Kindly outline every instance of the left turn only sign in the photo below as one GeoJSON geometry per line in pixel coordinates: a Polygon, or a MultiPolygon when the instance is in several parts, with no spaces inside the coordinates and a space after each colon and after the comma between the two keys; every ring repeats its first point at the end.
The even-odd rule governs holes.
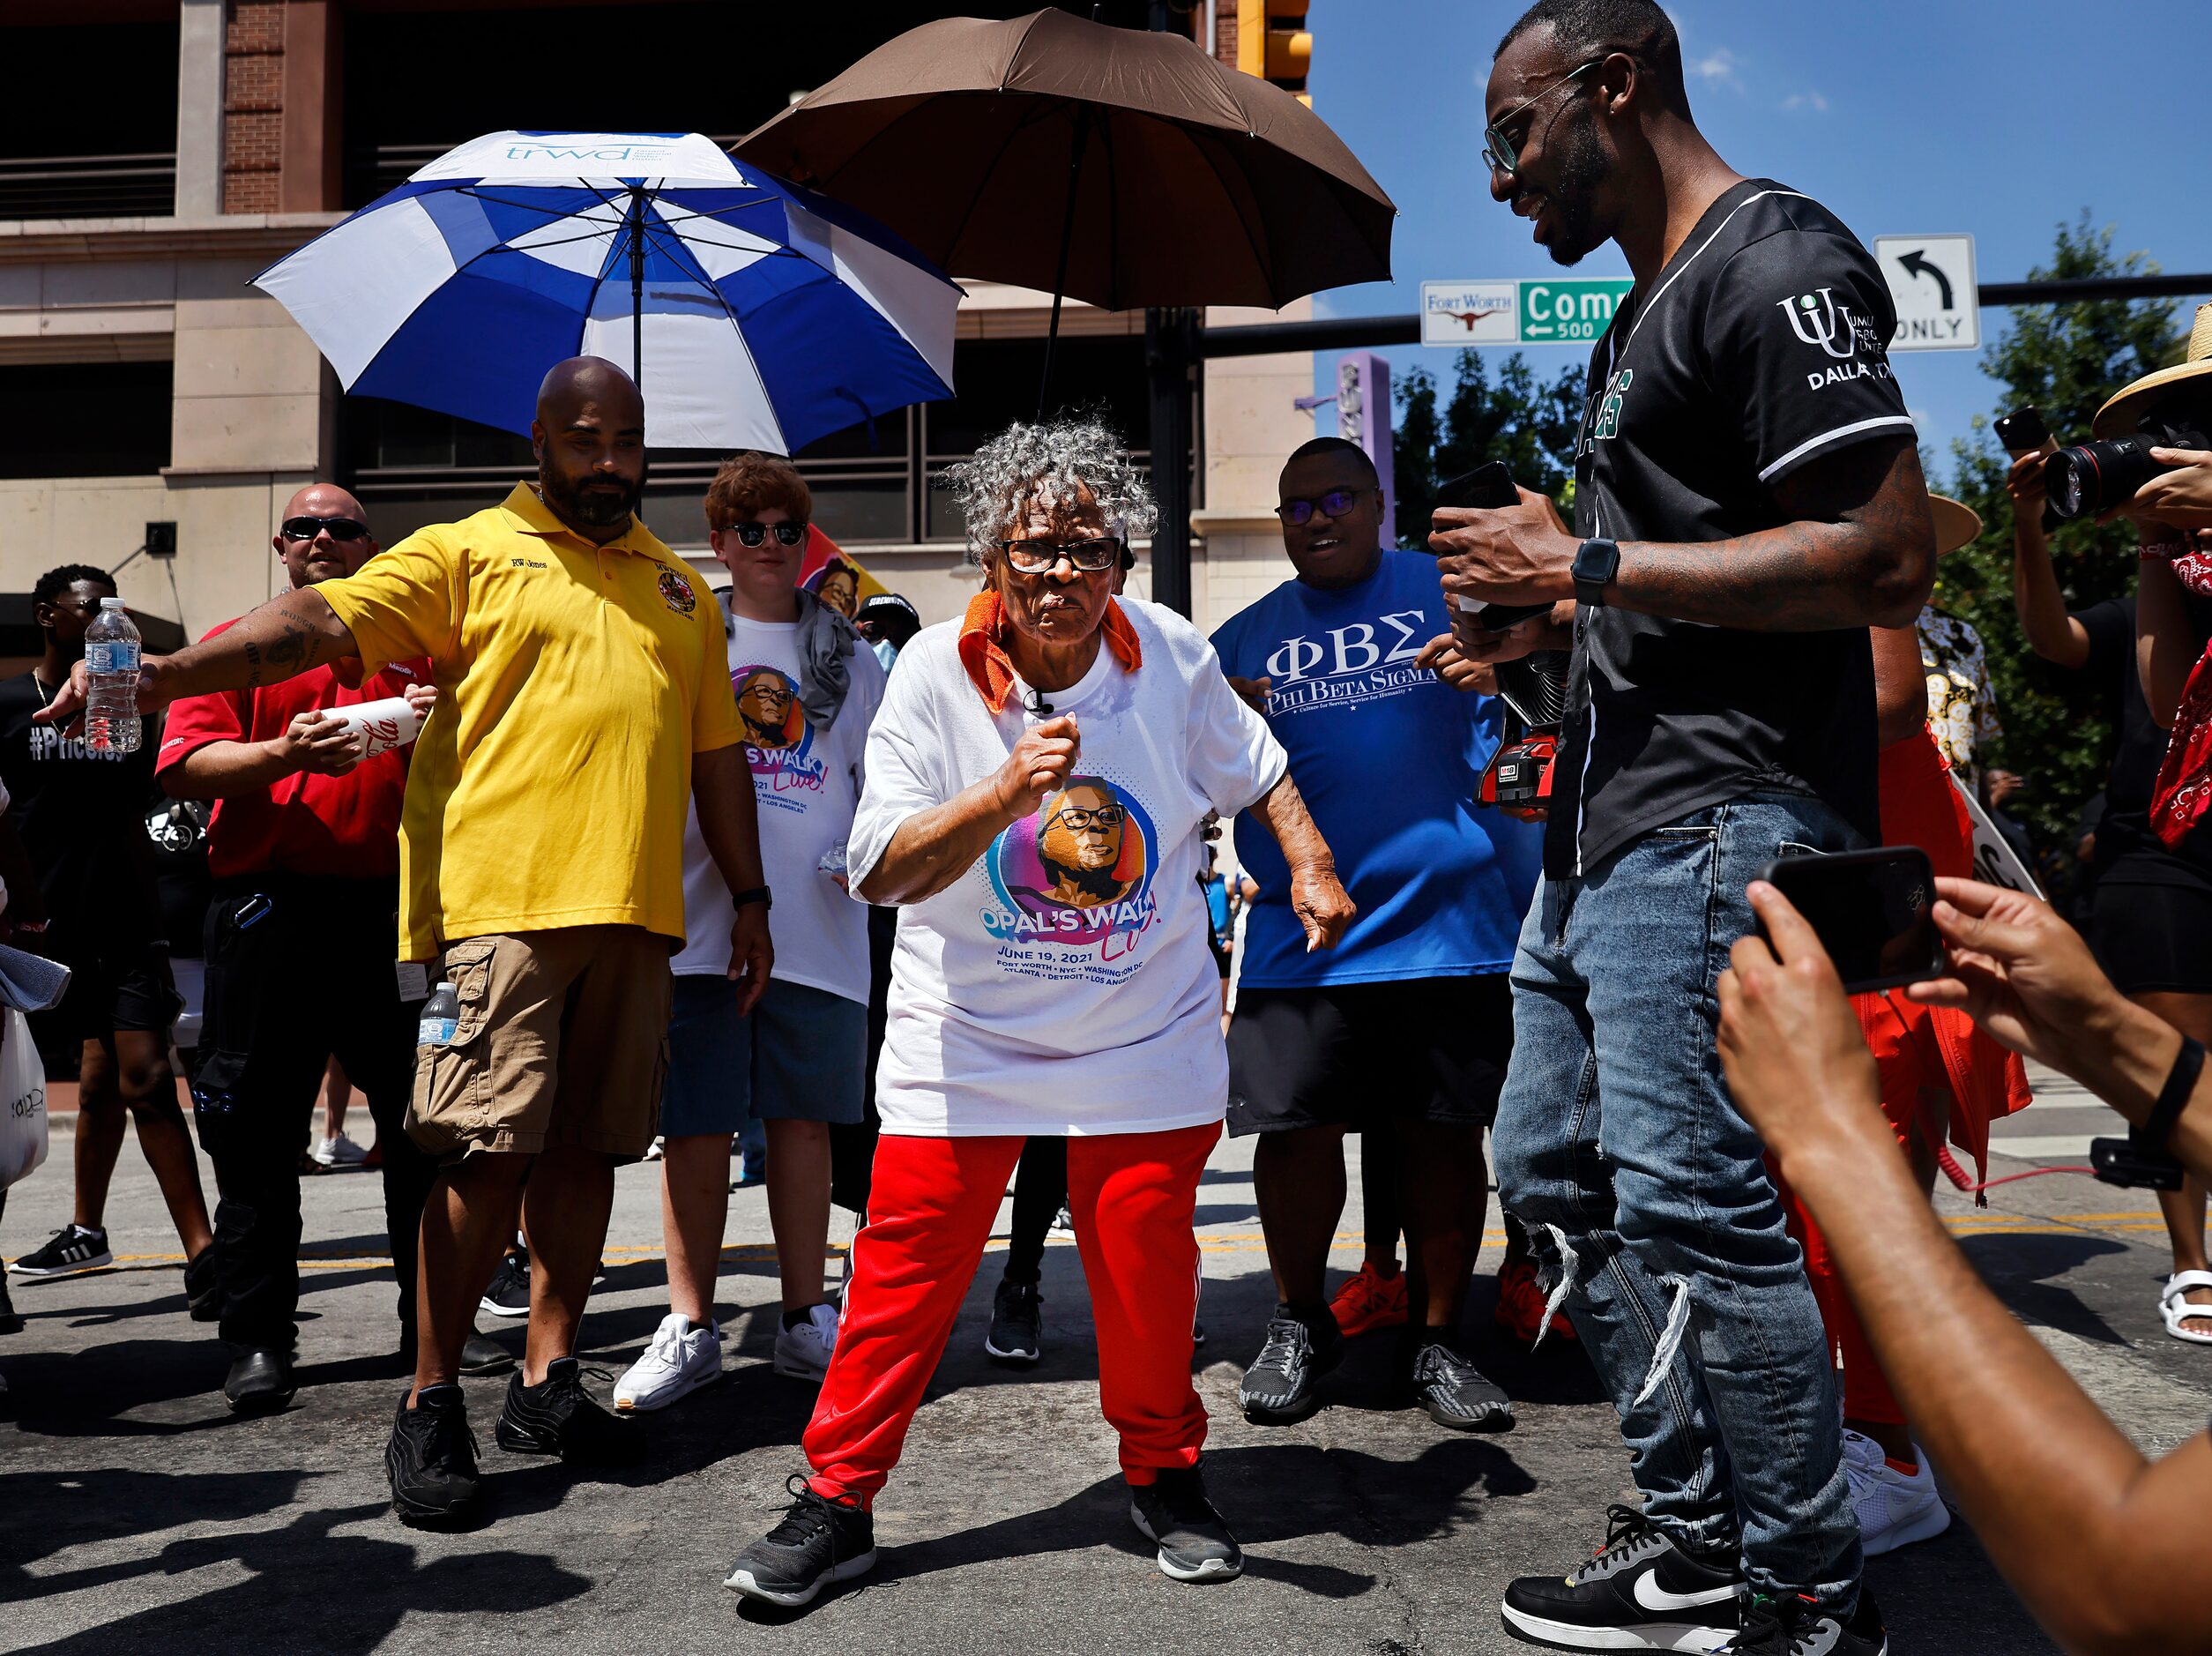
{"type": "Polygon", "coordinates": [[[1891,351],[1970,349],[1979,346],[1979,304],[1971,234],[1875,237],[1874,254],[1892,295],[1898,325],[1889,347],[1891,351]]]}

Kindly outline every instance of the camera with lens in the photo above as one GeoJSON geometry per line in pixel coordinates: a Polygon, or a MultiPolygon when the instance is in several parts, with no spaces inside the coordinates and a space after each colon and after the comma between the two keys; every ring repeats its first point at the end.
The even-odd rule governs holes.
{"type": "Polygon", "coordinates": [[[2178,1191],[2183,1188],[2186,1171],[2182,1161],[2164,1151],[2145,1148],[2132,1130],[2126,1138],[2095,1138],[2090,1144],[2092,1170],[2097,1181],[2122,1188],[2178,1191]]]}
{"type": "Polygon", "coordinates": [[[2061,520],[2073,520],[2102,513],[2126,503],[2151,478],[2177,467],[2152,459],[2153,447],[2200,450],[2209,447],[2201,417],[2175,410],[2145,418],[2137,432],[2060,448],[2047,459],[2044,466],[2046,496],[2052,514],[2061,520]]]}

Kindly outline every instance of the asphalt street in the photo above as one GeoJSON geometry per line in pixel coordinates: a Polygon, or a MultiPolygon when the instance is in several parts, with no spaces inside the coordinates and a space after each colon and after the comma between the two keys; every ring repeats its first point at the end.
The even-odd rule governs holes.
{"type": "MultiPolygon", "coordinates": [[[[1458,1652],[1523,1650],[1499,1630],[1497,1597],[1516,1573],[1566,1570],[1603,1537],[1605,1505],[1630,1496],[1612,1419],[1575,1346],[1551,1342],[1531,1357],[1491,1325],[1495,1218],[1471,1317],[1478,1360],[1520,1400],[1518,1429],[1493,1438],[1454,1436],[1395,1402],[1385,1382],[1387,1336],[1362,1343],[1304,1425],[1262,1430],[1240,1418],[1233,1392],[1271,1303],[1244,1145],[1223,1145],[1200,1195],[1205,1275],[1201,1388],[1213,1414],[1208,1483],[1248,1553],[1240,1583],[1195,1589],[1165,1580],[1128,1525],[1110,1436],[1098,1415],[1088,1308],[1074,1246],[1055,1238],[1045,1265],[1048,1352],[1039,1369],[1009,1376],[980,1351],[996,1259],[987,1256],[878,1517],[878,1569],[797,1619],[756,1615],[719,1585],[731,1556],[781,1509],[812,1389],[771,1372],[776,1289],[763,1193],[735,1196],[720,1294],[729,1338],[724,1382],[645,1421],[652,1460],[611,1481],[591,1481],[491,1444],[503,1379],[468,1383],[493,1499],[490,1522],[458,1536],[406,1530],[388,1514],[382,1450],[402,1386],[375,1175],[335,1174],[309,1181],[301,1393],[286,1414],[241,1421],[220,1404],[225,1351],[186,1316],[176,1244],[135,1145],[127,1145],[109,1212],[115,1269],[13,1290],[26,1331],[0,1339],[8,1418],[0,1421],[0,1649],[59,1652],[749,1650],[912,1656],[955,1652],[1458,1652]]],[[[2166,1449],[2201,1428],[2212,1406],[2212,1350],[2165,1339],[2154,1302],[2167,1265],[2149,1197],[2062,1175],[2003,1185],[1984,1209],[1946,1193],[1941,1206],[1983,1274],[2146,1449],[2166,1449]]],[[[1963,1526],[1870,1566],[1897,1651],[2003,1655],[2051,1650],[1963,1526]]],[[[604,1274],[584,1331],[588,1361],[618,1374],[665,1309],[655,1167],[623,1171],[604,1274]]],[[[71,1138],[57,1132],[48,1167],[8,1194],[0,1253],[27,1252],[67,1217],[71,1138]]],[[[2059,1090],[2005,1132],[2044,1162],[2064,1161],[2097,1122],[2059,1090]]],[[[1359,1262],[1357,1187],[1336,1263],[1359,1262]]],[[[2022,1172],[2036,1162],[2000,1157],[1992,1172],[2022,1172]]]]}

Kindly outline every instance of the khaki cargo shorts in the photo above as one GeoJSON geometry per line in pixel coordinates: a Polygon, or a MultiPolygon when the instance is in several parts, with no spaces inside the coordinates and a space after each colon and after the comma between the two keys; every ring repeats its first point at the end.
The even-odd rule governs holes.
{"type": "Polygon", "coordinates": [[[480,936],[448,944],[434,980],[453,982],[460,1006],[455,1038],[450,1046],[421,1048],[406,1125],[409,1137],[428,1154],[450,1163],[476,1151],[535,1153],[555,1145],[573,1145],[630,1160],[644,1156],[657,1133],[672,996],[668,940],[636,925],[597,925],[480,936]]]}

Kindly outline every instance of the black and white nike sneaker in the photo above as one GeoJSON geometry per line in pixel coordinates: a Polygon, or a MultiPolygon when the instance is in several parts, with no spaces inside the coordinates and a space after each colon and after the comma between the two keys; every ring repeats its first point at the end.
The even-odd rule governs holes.
{"type": "Polygon", "coordinates": [[[1730,1656],[1885,1656],[1888,1649],[1885,1628],[1870,1593],[1861,1590],[1857,1608],[1849,1617],[1842,1617],[1804,1595],[1749,1597],[1741,1607],[1741,1628],[1734,1640],[1722,1648],[1730,1656]]]}
{"type": "Polygon", "coordinates": [[[1244,1375],[1238,1398],[1248,1421],[1255,1424],[1288,1424],[1307,1417],[1316,1406],[1318,1380],[1339,1363],[1345,1342],[1332,1317],[1324,1315],[1314,1324],[1293,1316],[1287,1306],[1280,1306],[1264,1332],[1262,1348],[1244,1375]]]}
{"type": "Polygon", "coordinates": [[[57,1230],[45,1245],[9,1263],[9,1272],[31,1279],[59,1278],[105,1268],[114,1262],[104,1227],[86,1227],[72,1222],[57,1230]]]}
{"type": "Polygon", "coordinates": [[[1524,1576],[1509,1584],[1501,1608],[1504,1630],[1528,1643],[1570,1651],[1641,1650],[1712,1653],[1734,1650],[1740,1633],[1739,1600],[1747,1590],[1732,1558],[1724,1563],[1702,1562],[1685,1552],[1636,1508],[1618,1504],[1607,1508],[1608,1531],[1605,1543],[1589,1562],[1564,1578],[1524,1576]]]}

